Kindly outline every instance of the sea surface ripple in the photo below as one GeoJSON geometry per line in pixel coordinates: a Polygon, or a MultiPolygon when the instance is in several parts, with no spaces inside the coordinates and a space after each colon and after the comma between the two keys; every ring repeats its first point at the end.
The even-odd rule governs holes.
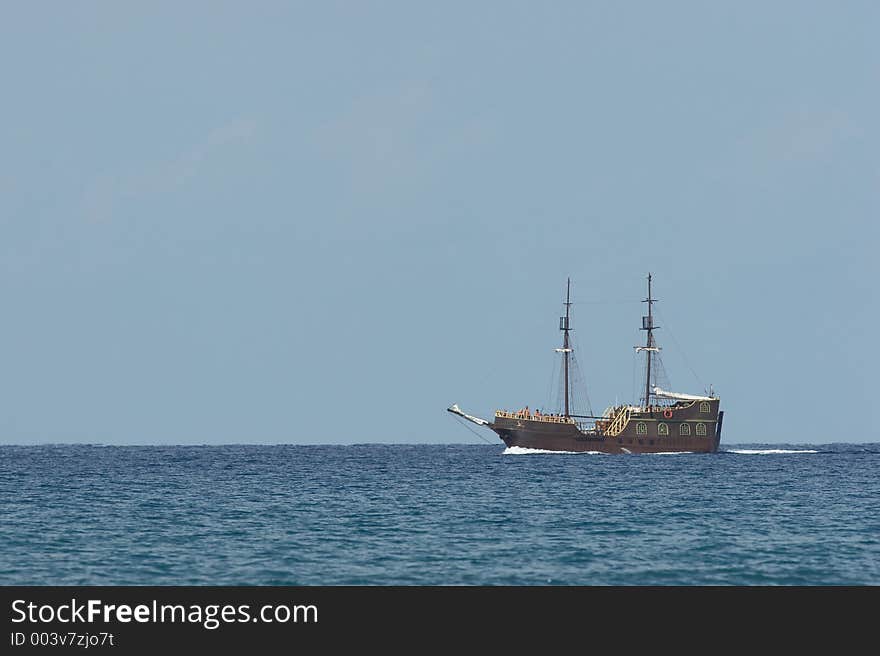
{"type": "Polygon", "coordinates": [[[862,444],[788,445],[749,444],[726,446],[717,454],[631,455],[537,453],[489,445],[212,446],[115,446],[81,445],[0,446],[0,584],[13,585],[879,585],[880,576],[880,443],[862,444]]]}

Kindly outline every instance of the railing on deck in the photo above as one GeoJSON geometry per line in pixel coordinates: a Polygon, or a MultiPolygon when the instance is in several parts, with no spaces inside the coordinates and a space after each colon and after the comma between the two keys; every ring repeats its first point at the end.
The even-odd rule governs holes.
{"type": "Polygon", "coordinates": [[[518,419],[545,422],[556,423],[573,424],[577,422],[572,418],[559,415],[551,415],[520,411],[521,412],[510,412],[503,410],[496,410],[495,413],[496,418],[518,419]]]}

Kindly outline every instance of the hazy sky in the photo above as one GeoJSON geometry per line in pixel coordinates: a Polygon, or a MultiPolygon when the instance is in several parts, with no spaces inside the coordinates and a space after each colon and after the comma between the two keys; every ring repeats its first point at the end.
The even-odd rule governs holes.
{"type": "Polygon", "coordinates": [[[0,442],[223,443],[480,442],[444,409],[453,402],[482,417],[499,408],[544,407],[552,376],[566,276],[572,276],[574,333],[594,410],[638,396],[634,358],[648,270],[654,273],[665,365],[673,390],[701,394],[709,383],[722,398],[725,443],[878,441],[877,403],[880,170],[880,2],[63,2],[4,2],[0,8],[0,317],[0,442]]]}

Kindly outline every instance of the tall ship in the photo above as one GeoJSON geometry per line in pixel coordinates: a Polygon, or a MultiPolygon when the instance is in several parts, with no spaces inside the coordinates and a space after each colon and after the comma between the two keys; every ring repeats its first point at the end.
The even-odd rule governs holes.
{"type": "Polygon", "coordinates": [[[719,448],[724,411],[720,411],[720,399],[710,388],[705,395],[685,394],[667,391],[657,385],[658,369],[662,371],[661,353],[653,332],[660,327],[654,324],[652,276],[649,272],[647,279],[647,314],[642,317],[641,330],[646,333],[644,345],[634,347],[637,354],[643,354],[645,359],[644,393],[639,404],[616,404],[608,407],[602,415],[576,413],[572,406],[572,371],[574,360],[571,336],[571,279],[566,284],[565,314],[560,319],[559,328],[562,333],[562,347],[555,350],[562,356],[561,378],[562,398],[557,412],[547,413],[525,407],[514,411],[496,410],[492,421],[465,413],[454,403],[447,411],[495,432],[507,446],[550,451],[607,453],[612,454],[691,452],[696,453],[715,453],[719,448]]]}

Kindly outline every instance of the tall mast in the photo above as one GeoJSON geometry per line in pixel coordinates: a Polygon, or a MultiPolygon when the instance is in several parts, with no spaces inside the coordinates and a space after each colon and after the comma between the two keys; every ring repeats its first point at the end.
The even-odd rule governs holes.
{"type": "Polygon", "coordinates": [[[652,352],[656,350],[652,331],[656,328],[653,324],[652,305],[655,301],[652,297],[652,288],[651,290],[652,276],[650,272],[647,277],[648,289],[648,297],[643,302],[648,302],[648,315],[642,317],[642,330],[647,331],[646,345],[644,349],[646,353],[646,373],[644,402],[646,409],[650,404],[650,396],[651,392],[650,387],[652,356],[652,352]]]}
{"type": "Polygon", "coordinates": [[[560,329],[564,334],[562,351],[564,356],[564,416],[568,417],[570,412],[569,403],[569,356],[571,351],[569,338],[570,322],[570,277],[567,280],[567,290],[565,306],[566,306],[566,312],[564,317],[560,317],[560,329]]]}

